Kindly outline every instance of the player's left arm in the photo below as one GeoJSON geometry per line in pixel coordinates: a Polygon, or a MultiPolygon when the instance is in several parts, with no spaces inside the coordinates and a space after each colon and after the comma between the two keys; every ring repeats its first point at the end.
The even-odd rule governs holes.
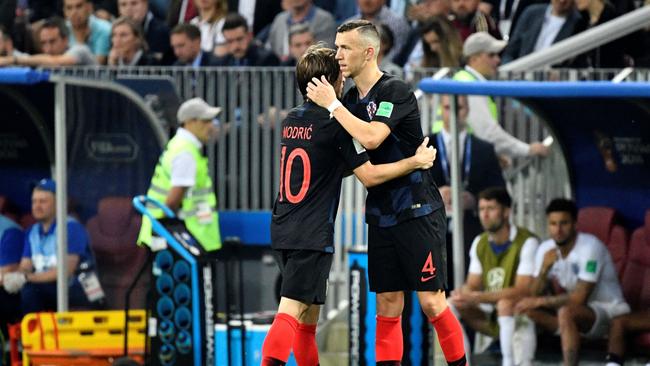
{"type": "Polygon", "coordinates": [[[590,282],[582,280],[578,280],[576,287],[573,291],[569,293],[568,300],[567,302],[573,305],[585,305],[596,284],[595,282],[590,282]]]}
{"type": "Polygon", "coordinates": [[[389,126],[382,122],[372,121],[369,123],[358,118],[339,102],[338,105],[332,104],[338,101],[336,93],[332,85],[322,75],[321,79],[313,78],[307,89],[307,97],[315,103],[324,108],[328,108],[332,114],[345,130],[368,150],[374,150],[388,137],[391,132],[389,126]]]}
{"type": "Polygon", "coordinates": [[[354,169],[353,172],[362,183],[367,187],[375,186],[385,182],[405,175],[417,169],[429,169],[433,164],[436,154],[436,150],[431,147],[427,147],[428,141],[428,136],[424,140],[418,148],[413,156],[391,163],[375,165],[368,161],[354,169]]]}

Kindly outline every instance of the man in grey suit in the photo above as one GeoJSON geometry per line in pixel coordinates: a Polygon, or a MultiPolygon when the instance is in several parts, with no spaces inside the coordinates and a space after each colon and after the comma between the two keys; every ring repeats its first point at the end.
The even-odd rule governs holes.
{"type": "Polygon", "coordinates": [[[538,4],[527,7],[524,11],[514,30],[502,56],[502,64],[506,63],[529,54],[546,48],[553,44],[571,36],[583,30],[584,26],[581,21],[581,17],[574,4],[574,0],[551,0],[551,4],[538,4]]]}

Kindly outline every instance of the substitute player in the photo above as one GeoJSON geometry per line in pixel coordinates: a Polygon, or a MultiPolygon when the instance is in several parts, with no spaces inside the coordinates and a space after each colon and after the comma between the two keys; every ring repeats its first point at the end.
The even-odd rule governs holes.
{"type": "MultiPolygon", "coordinates": [[[[376,358],[378,365],[400,364],[403,351],[401,316],[404,305],[404,290],[416,290],[423,310],[436,330],[445,357],[449,365],[466,365],[462,333],[459,322],[447,306],[444,290],[446,285],[446,254],[445,247],[446,219],[441,198],[429,171],[415,171],[406,176],[369,188],[366,204],[366,220],[369,226],[369,272],[370,290],[377,292],[376,358]]],[[[347,132],[367,148],[371,163],[378,164],[395,162],[414,153],[423,140],[419,110],[415,96],[406,83],[393,76],[381,72],[377,65],[380,41],[377,29],[368,21],[358,20],[345,23],[338,28],[335,43],[337,49],[336,58],[345,77],[352,77],[356,85],[343,98],[343,106],[326,78],[313,78],[307,89],[308,98],[330,111],[347,132]]]]}
{"type": "MultiPolygon", "coordinates": [[[[328,111],[307,100],[304,104],[292,110],[282,124],[280,190],[274,206],[271,227],[272,247],[283,276],[279,309],[262,348],[263,365],[284,365],[287,361],[292,347],[299,366],[315,366],[319,362],[315,339],[315,332],[320,306],[325,300],[328,277],[334,251],[333,228],[339,200],[341,184],[344,173],[352,171],[366,187],[370,187],[409,173],[417,169],[428,169],[432,166],[436,151],[427,147],[427,139],[410,153],[410,157],[388,164],[372,165],[363,147],[354,143],[351,137],[330,115],[328,111]]],[[[341,92],[343,79],[333,50],[317,45],[309,48],[296,67],[297,81],[304,96],[308,82],[314,77],[322,75],[341,92]]]]}

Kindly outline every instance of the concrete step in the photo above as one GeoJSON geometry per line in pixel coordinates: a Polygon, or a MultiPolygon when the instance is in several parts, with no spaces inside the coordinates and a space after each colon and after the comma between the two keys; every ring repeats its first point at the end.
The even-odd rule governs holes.
{"type": "Polygon", "coordinates": [[[320,366],[339,366],[348,365],[348,356],[349,358],[348,352],[319,352],[319,358],[320,366]]]}
{"type": "Polygon", "coordinates": [[[324,349],[325,352],[330,352],[347,353],[349,348],[349,333],[348,326],[347,322],[336,322],[331,324],[328,328],[328,334],[326,335],[324,349]]]}

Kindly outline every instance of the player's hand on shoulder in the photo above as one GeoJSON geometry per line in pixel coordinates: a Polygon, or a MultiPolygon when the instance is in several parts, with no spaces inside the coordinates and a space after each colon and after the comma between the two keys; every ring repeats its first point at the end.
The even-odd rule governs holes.
{"type": "Polygon", "coordinates": [[[337,98],[336,93],[333,87],[327,80],[324,75],[320,79],[315,77],[309,83],[307,87],[307,97],[312,101],[318,105],[324,108],[328,108],[337,98]]]}
{"type": "Polygon", "coordinates": [[[415,155],[416,160],[418,169],[428,169],[432,167],[436,157],[437,151],[433,146],[428,146],[429,137],[425,137],[421,145],[417,149],[415,155]]]}

